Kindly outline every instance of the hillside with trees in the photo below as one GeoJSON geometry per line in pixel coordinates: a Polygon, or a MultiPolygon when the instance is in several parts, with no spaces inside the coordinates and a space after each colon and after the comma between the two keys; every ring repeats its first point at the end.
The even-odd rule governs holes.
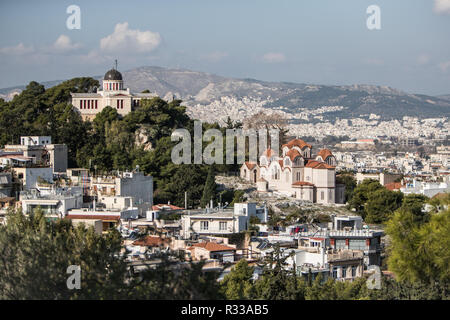
{"type": "MultiPolygon", "coordinates": [[[[193,120],[188,117],[185,107],[181,105],[181,100],[166,101],[158,97],[142,101],[141,105],[122,118],[114,108],[106,107],[91,121],[82,121],[80,114],[69,104],[71,92],[90,92],[100,85],[97,80],[90,78],[75,78],[48,89],[36,82],[32,82],[18,95],[8,102],[0,98],[0,145],[19,143],[20,136],[33,135],[47,135],[52,137],[53,143],[67,144],[68,148],[68,167],[86,167],[98,174],[135,169],[137,165],[141,171],[154,177],[155,203],[171,201],[175,205],[184,206],[184,192],[188,192],[188,207],[198,207],[204,191],[209,165],[174,165],[171,160],[171,151],[175,143],[171,141],[170,136],[174,129],[184,128],[193,133],[193,120]]],[[[237,171],[237,165],[217,165],[217,172],[237,171]]],[[[202,129],[217,128],[225,135],[225,129],[216,124],[204,124],[202,129]]],[[[232,128],[235,124],[231,122],[227,126],[232,128]]]]}

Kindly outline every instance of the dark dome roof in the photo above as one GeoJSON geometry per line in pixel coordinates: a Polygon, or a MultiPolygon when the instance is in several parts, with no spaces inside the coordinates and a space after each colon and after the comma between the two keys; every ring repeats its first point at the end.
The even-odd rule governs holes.
{"type": "Polygon", "coordinates": [[[115,69],[110,69],[112,70],[107,71],[104,77],[104,80],[122,80],[122,76],[120,72],[115,69]]]}

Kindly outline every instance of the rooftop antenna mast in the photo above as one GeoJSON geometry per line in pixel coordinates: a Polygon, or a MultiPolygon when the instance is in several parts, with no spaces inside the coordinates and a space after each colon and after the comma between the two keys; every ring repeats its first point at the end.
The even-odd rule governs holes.
{"type": "Polygon", "coordinates": [[[115,59],[115,70],[117,70],[117,66],[118,64],[117,59],[115,59]]]}

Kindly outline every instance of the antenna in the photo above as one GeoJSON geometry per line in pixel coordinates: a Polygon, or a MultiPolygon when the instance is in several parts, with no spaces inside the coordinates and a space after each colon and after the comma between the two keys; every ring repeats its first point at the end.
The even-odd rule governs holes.
{"type": "Polygon", "coordinates": [[[117,66],[118,62],[117,64],[117,59],[115,59],[115,70],[117,70],[117,66]]]}

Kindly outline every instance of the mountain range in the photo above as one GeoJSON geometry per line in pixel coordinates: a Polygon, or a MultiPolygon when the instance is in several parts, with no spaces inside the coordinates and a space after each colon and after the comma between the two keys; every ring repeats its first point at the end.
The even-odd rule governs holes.
{"type": "MultiPolygon", "coordinates": [[[[281,109],[287,113],[297,114],[303,110],[312,110],[327,106],[343,106],[323,115],[325,119],[358,117],[362,115],[377,114],[383,119],[400,119],[404,116],[413,116],[421,118],[450,117],[450,95],[434,96],[407,93],[387,86],[363,85],[323,85],[285,82],[270,82],[251,79],[239,79],[224,77],[207,73],[181,69],[175,69],[150,66],[137,68],[122,72],[126,87],[130,87],[132,91],[137,92],[147,89],[166,99],[182,99],[189,108],[204,107],[212,103],[220,105],[225,96],[240,103],[257,102],[262,108],[281,109]]],[[[8,100],[25,88],[25,86],[0,89],[0,97],[8,100]]],[[[51,87],[64,80],[58,80],[41,83],[46,87],[51,87]]],[[[101,80],[103,76],[93,76],[93,78],[101,80]]]]}

